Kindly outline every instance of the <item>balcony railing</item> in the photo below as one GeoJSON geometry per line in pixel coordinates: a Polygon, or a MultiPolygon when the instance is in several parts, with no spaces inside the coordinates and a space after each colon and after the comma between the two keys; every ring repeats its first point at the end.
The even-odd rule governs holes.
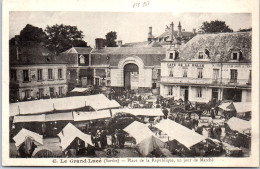
{"type": "Polygon", "coordinates": [[[187,77],[189,78],[181,77],[176,77],[162,76],[161,78],[161,82],[166,83],[175,83],[192,84],[200,84],[217,85],[235,85],[233,86],[242,85],[249,85],[248,82],[249,82],[248,79],[233,79],[225,78],[219,79],[221,78],[216,79],[210,78],[195,78],[187,77]]]}

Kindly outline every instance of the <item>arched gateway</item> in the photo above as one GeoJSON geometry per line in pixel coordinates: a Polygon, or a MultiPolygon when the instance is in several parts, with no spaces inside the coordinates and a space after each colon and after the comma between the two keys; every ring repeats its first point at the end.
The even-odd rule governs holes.
{"type": "Polygon", "coordinates": [[[139,76],[139,69],[137,65],[133,63],[129,63],[124,66],[124,88],[127,89],[136,89],[138,88],[139,76]]]}

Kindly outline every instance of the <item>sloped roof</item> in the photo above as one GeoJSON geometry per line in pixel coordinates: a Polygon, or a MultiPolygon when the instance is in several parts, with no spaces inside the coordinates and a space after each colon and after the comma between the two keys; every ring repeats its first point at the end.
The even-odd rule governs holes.
{"type": "Polygon", "coordinates": [[[79,54],[89,54],[91,52],[92,48],[88,47],[73,47],[77,52],[79,54]]]}
{"type": "Polygon", "coordinates": [[[203,51],[206,49],[210,50],[209,51],[210,61],[215,62],[225,62],[229,61],[231,57],[232,49],[240,49],[243,55],[242,60],[241,58],[240,62],[251,62],[251,50],[252,36],[252,32],[235,32],[233,33],[226,33],[204,34],[199,34],[197,35],[189,41],[181,48],[179,56],[179,60],[183,60],[187,61],[195,58],[199,51],[203,51]]]}
{"type": "MultiPolygon", "coordinates": [[[[191,37],[195,36],[195,34],[191,32],[183,31],[181,31],[181,36],[186,37],[191,37]]],[[[169,36],[170,38],[171,32],[168,30],[165,31],[165,32],[158,36],[158,38],[161,38],[169,36]]],[[[173,31],[174,38],[175,37],[177,37],[178,31],[173,31]]]]}
{"type": "Polygon", "coordinates": [[[34,42],[23,42],[18,48],[19,58],[17,61],[17,50],[15,46],[11,45],[9,47],[9,53],[10,65],[24,65],[43,64],[66,64],[66,63],[61,57],[57,56],[45,47],[38,43],[34,42]]]}
{"type": "Polygon", "coordinates": [[[143,41],[145,42],[140,42],[126,43],[121,46],[123,47],[147,47],[148,46],[150,42],[148,41],[143,41]]]}
{"type": "Polygon", "coordinates": [[[165,54],[166,52],[165,48],[161,47],[141,47],[143,48],[137,47],[108,47],[104,48],[98,49],[93,49],[92,53],[90,54],[165,54]]]}

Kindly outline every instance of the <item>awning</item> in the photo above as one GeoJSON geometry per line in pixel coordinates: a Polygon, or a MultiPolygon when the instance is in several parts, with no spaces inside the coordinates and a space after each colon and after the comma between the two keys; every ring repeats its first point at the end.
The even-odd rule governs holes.
{"type": "Polygon", "coordinates": [[[163,120],[159,123],[153,126],[159,129],[165,133],[171,138],[176,140],[180,143],[189,148],[194,145],[206,139],[206,137],[199,134],[194,131],[187,128],[182,125],[175,122],[171,120],[167,119],[168,120],[163,120]]]}
{"type": "Polygon", "coordinates": [[[51,114],[47,114],[45,118],[45,122],[54,121],[73,121],[73,117],[71,112],[67,113],[59,113],[51,114]]]}
{"type": "Polygon", "coordinates": [[[79,92],[80,93],[85,92],[89,89],[87,88],[75,88],[70,92],[79,92]]]}
{"type": "Polygon", "coordinates": [[[73,112],[74,121],[86,121],[100,119],[109,118],[111,117],[110,112],[109,110],[101,110],[101,111],[85,112],[73,112]]]}
{"type": "Polygon", "coordinates": [[[14,135],[13,139],[15,142],[16,147],[18,147],[24,142],[27,137],[31,137],[37,145],[43,145],[43,136],[36,133],[23,128],[24,129],[21,129],[19,133],[15,136],[14,135]]]}
{"type": "Polygon", "coordinates": [[[136,144],[138,144],[146,138],[150,136],[154,135],[152,131],[150,130],[146,124],[141,123],[137,121],[135,121],[133,122],[125,128],[123,130],[130,134],[130,135],[136,139],[136,144]]]}
{"type": "Polygon", "coordinates": [[[164,116],[164,115],[161,109],[159,108],[155,108],[153,109],[115,109],[111,110],[113,115],[119,112],[129,113],[134,115],[137,116],[153,116],[151,117],[160,116],[164,116]]]}
{"type": "Polygon", "coordinates": [[[101,94],[97,94],[99,95],[81,96],[69,97],[53,99],[47,99],[31,101],[14,103],[10,103],[10,111],[9,116],[28,114],[40,114],[53,111],[56,110],[62,111],[63,110],[73,110],[85,107],[85,106],[89,106],[96,110],[108,109],[120,107],[120,106],[116,101],[112,101],[108,99],[105,95],[101,94]]]}
{"type": "Polygon", "coordinates": [[[148,155],[154,150],[158,148],[163,148],[165,145],[165,143],[154,135],[152,131],[148,128],[147,124],[140,123],[140,122],[135,121],[133,122],[125,128],[123,130],[130,134],[131,136],[135,138],[137,146],[138,151],[143,155],[141,156],[146,156],[148,155]]]}
{"type": "Polygon", "coordinates": [[[218,106],[220,108],[225,111],[231,111],[234,109],[228,108],[231,104],[232,103],[222,103],[222,104],[218,106]]]}
{"type": "Polygon", "coordinates": [[[251,107],[251,102],[233,102],[232,105],[228,106],[228,108],[230,108],[234,107],[237,113],[241,113],[250,112],[252,110],[251,107]]]}
{"type": "Polygon", "coordinates": [[[230,118],[227,122],[227,123],[231,130],[233,130],[237,131],[241,133],[243,133],[248,130],[251,130],[251,122],[249,121],[243,120],[239,118],[235,117],[230,118]]]}
{"type": "Polygon", "coordinates": [[[40,122],[57,121],[73,121],[73,117],[71,112],[67,113],[60,113],[48,114],[34,115],[18,116],[14,116],[13,123],[26,122],[40,122]]]}
{"type": "Polygon", "coordinates": [[[91,136],[83,133],[80,130],[70,123],[68,123],[62,130],[58,135],[61,141],[61,143],[62,151],[66,150],[66,149],[77,137],[85,142],[85,146],[89,145],[87,144],[93,145],[91,140],[91,136]]]}
{"type": "Polygon", "coordinates": [[[13,123],[28,122],[44,122],[45,120],[45,115],[31,115],[29,116],[14,116],[13,123]]]}

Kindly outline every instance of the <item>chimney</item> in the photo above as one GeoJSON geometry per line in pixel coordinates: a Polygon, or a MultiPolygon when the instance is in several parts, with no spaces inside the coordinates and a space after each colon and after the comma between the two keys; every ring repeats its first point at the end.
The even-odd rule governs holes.
{"type": "Polygon", "coordinates": [[[170,40],[172,43],[173,39],[174,26],[173,22],[171,22],[170,27],[170,34],[171,32],[170,36],[170,40]]]}
{"type": "Polygon", "coordinates": [[[196,29],[193,29],[193,34],[196,34],[196,29]]]}
{"type": "Polygon", "coordinates": [[[152,35],[152,27],[149,27],[148,37],[148,41],[152,41],[153,36],[152,35]]]}
{"type": "Polygon", "coordinates": [[[178,36],[181,36],[181,24],[179,20],[178,31],[178,36]]]}
{"type": "Polygon", "coordinates": [[[118,47],[122,47],[122,40],[118,40],[118,47]]]}
{"type": "Polygon", "coordinates": [[[17,34],[15,37],[15,41],[16,53],[16,57],[18,61],[19,59],[19,37],[17,34]]]}
{"type": "Polygon", "coordinates": [[[100,38],[96,38],[95,41],[95,47],[96,49],[100,49],[104,47],[105,46],[104,39],[100,38]]]}

